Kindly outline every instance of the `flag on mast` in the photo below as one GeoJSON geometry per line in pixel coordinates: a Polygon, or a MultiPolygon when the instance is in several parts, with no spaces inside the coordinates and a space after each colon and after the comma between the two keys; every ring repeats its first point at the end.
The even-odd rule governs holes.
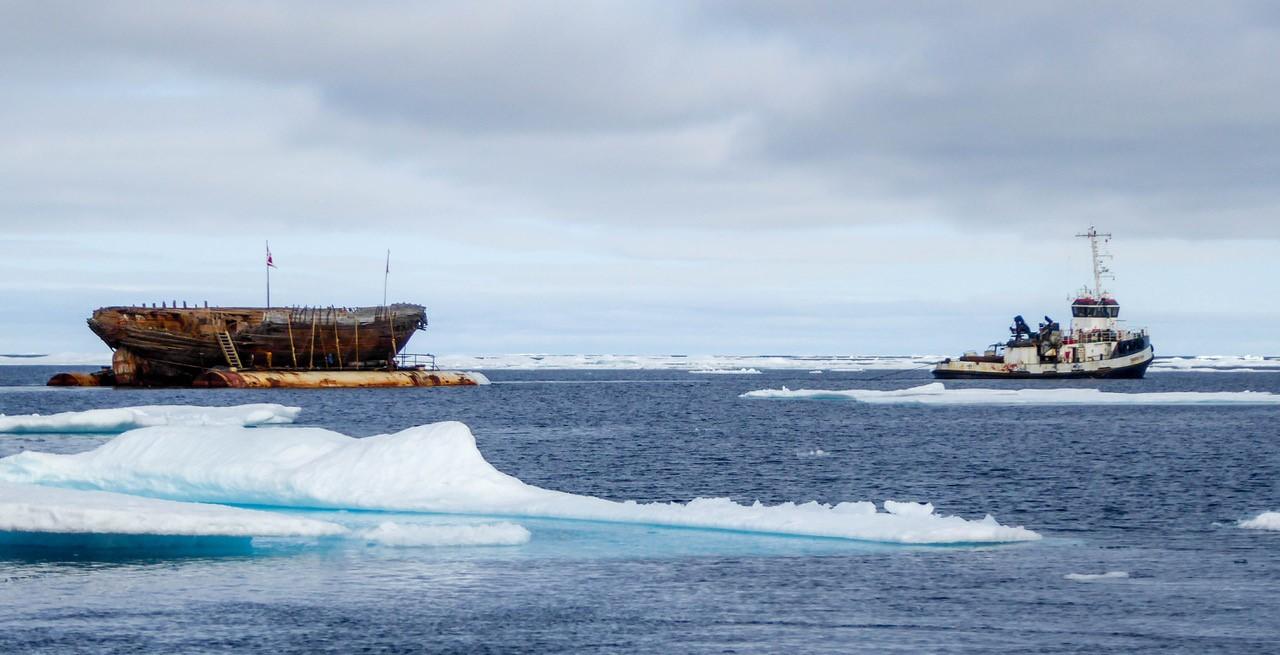
{"type": "Polygon", "coordinates": [[[266,252],[265,269],[266,275],[266,307],[271,308],[270,289],[270,269],[276,267],[269,247],[269,241],[264,241],[266,252]]]}

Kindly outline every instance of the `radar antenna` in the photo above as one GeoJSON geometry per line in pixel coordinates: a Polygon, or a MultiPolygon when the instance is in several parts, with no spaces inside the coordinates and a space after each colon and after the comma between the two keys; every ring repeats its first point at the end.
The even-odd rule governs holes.
{"type": "Polygon", "coordinates": [[[1101,278],[1106,277],[1114,279],[1109,268],[1104,265],[1102,259],[1112,257],[1108,254],[1100,251],[1099,239],[1104,244],[1110,241],[1112,235],[1108,233],[1098,233],[1092,224],[1086,233],[1079,234],[1075,236],[1089,238],[1091,247],[1093,272],[1095,285],[1093,292],[1100,300],[1104,292],[1101,286],[1101,278]]]}

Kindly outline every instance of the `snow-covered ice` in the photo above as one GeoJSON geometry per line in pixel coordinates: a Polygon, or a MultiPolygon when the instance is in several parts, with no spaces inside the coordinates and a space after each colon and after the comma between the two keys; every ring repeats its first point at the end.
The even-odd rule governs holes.
{"type": "Polygon", "coordinates": [[[736,375],[757,375],[762,374],[760,370],[753,368],[739,368],[737,369],[702,369],[690,370],[689,373],[694,374],[713,374],[736,375]]]}
{"type": "Polygon", "coordinates": [[[1280,357],[1267,357],[1255,355],[1202,355],[1193,357],[1172,357],[1156,358],[1148,369],[1152,372],[1280,372],[1280,357]]]}
{"type": "Polygon", "coordinates": [[[332,523],[268,512],[197,503],[155,499],[101,491],[70,489],[4,482],[0,482],[0,532],[79,534],[252,537],[259,536],[288,537],[310,537],[343,534],[346,528],[332,523]]]}
{"type": "Polygon", "coordinates": [[[1097,389],[1067,388],[1041,388],[1007,389],[972,388],[949,389],[937,382],[910,388],[893,390],[850,389],[846,390],[768,389],[746,392],[739,397],[755,399],[844,400],[875,404],[977,405],[981,404],[1000,405],[1114,404],[1168,405],[1185,404],[1280,404],[1280,395],[1267,392],[1156,392],[1134,393],[1105,392],[1097,389]]]}
{"type": "Polygon", "coordinates": [[[472,546],[505,545],[519,545],[529,542],[531,534],[524,526],[509,522],[502,522],[482,524],[403,524],[392,522],[384,522],[376,527],[360,533],[360,537],[370,543],[386,546],[401,547],[472,546]]]}
{"type": "Polygon", "coordinates": [[[92,451],[67,455],[26,451],[0,460],[0,480],[97,489],[180,500],[288,507],[382,510],[589,520],[827,537],[908,544],[991,543],[1036,540],[1040,535],[1024,528],[1001,525],[989,516],[979,520],[937,515],[931,505],[886,501],[882,512],[869,502],[820,503],[740,504],[726,498],[698,498],[684,504],[620,502],[538,488],[497,470],[481,456],[471,431],[462,423],[446,422],[412,428],[398,433],[357,439],[319,428],[152,427],[126,433],[92,451]]]}
{"type": "Polygon", "coordinates": [[[1064,575],[1064,579],[1072,581],[1085,582],[1110,579],[1126,579],[1130,577],[1129,573],[1125,571],[1110,571],[1105,573],[1095,574],[1071,573],[1064,575]]]}
{"type": "Polygon", "coordinates": [[[1240,521],[1238,525],[1243,528],[1277,531],[1280,531],[1280,512],[1270,511],[1266,511],[1251,519],[1240,521]]]}
{"type": "Polygon", "coordinates": [[[49,415],[38,414],[7,416],[0,414],[0,433],[117,433],[141,427],[168,425],[251,426],[292,423],[301,411],[300,407],[292,407],[276,404],[261,403],[222,407],[214,407],[179,405],[153,405],[66,412],[49,415]]]}

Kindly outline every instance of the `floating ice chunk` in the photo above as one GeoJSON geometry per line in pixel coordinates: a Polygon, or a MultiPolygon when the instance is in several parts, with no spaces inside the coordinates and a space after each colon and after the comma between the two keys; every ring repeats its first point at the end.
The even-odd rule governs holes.
{"type": "Polygon", "coordinates": [[[1238,523],[1239,527],[1253,529],[1280,531],[1280,512],[1270,511],[1260,513],[1260,514],[1252,519],[1244,520],[1238,523]]]}
{"type": "Polygon", "coordinates": [[[757,375],[762,374],[760,370],[753,368],[739,368],[737,369],[704,369],[690,370],[689,373],[694,374],[713,374],[736,375],[757,375]]]}
{"type": "Polygon", "coordinates": [[[154,499],[101,491],[92,491],[0,482],[0,532],[83,534],[252,537],[257,536],[323,536],[341,534],[346,529],[336,524],[275,513],[196,503],[154,499]]]}
{"type": "Polygon", "coordinates": [[[465,371],[464,375],[475,382],[476,385],[489,385],[492,383],[490,379],[482,373],[475,371],[465,371]]]}
{"type": "Polygon", "coordinates": [[[447,422],[413,428],[395,434],[356,439],[318,428],[264,429],[171,427],[146,428],[126,433],[92,451],[69,455],[26,452],[0,459],[0,480],[93,488],[173,499],[240,504],[320,508],[341,508],[591,520],[843,538],[871,541],[920,544],[1013,542],[1039,539],[1039,534],[1023,528],[1001,525],[989,516],[979,521],[933,514],[931,506],[889,506],[890,512],[878,512],[872,503],[743,505],[726,498],[697,498],[686,504],[619,502],[538,488],[497,470],[483,458],[468,427],[458,422],[447,422]]]}
{"type": "Polygon", "coordinates": [[[937,382],[910,388],[897,390],[850,389],[846,390],[768,389],[752,391],[742,394],[741,398],[762,399],[849,400],[872,404],[981,405],[1127,404],[1156,405],[1199,404],[1280,404],[1280,395],[1267,392],[1156,392],[1134,393],[1106,392],[1096,389],[1055,388],[1000,389],[978,388],[947,389],[943,384],[937,382]]]}
{"type": "Polygon", "coordinates": [[[801,451],[796,454],[800,457],[826,457],[830,454],[819,447],[805,451],[801,451]]]}
{"type": "Polygon", "coordinates": [[[1110,571],[1105,573],[1095,574],[1070,573],[1062,576],[1067,580],[1082,582],[1094,581],[1108,579],[1126,579],[1130,577],[1129,573],[1125,571],[1110,571]]]}
{"type": "Polygon", "coordinates": [[[523,526],[509,522],[469,525],[422,524],[418,525],[386,522],[374,528],[360,533],[360,537],[374,544],[398,547],[520,545],[530,541],[531,533],[523,526]]]}
{"type": "Polygon", "coordinates": [[[824,371],[820,369],[815,369],[817,370],[810,370],[809,373],[817,375],[818,374],[822,374],[825,372],[824,371]]]}
{"type": "Polygon", "coordinates": [[[117,433],[141,427],[173,425],[249,426],[292,423],[301,411],[300,407],[290,407],[277,404],[246,404],[227,407],[214,407],[179,405],[154,405],[66,412],[49,415],[38,414],[7,416],[0,414],[0,433],[117,433]]]}

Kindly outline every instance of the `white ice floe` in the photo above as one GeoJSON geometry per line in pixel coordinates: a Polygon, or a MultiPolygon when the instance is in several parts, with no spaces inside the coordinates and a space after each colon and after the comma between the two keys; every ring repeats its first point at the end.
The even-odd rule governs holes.
{"type": "Polygon", "coordinates": [[[823,457],[827,457],[829,453],[820,448],[816,448],[798,452],[797,455],[802,458],[814,457],[816,458],[823,457]]]}
{"type": "Polygon", "coordinates": [[[820,356],[776,355],[611,355],[508,354],[504,355],[442,355],[437,357],[437,363],[441,368],[490,370],[497,369],[528,370],[559,369],[656,370],[715,370],[749,368],[759,369],[808,370],[819,368],[840,371],[893,370],[917,368],[935,363],[944,357],[939,355],[881,356],[842,355],[820,356]]]}
{"type": "Polygon", "coordinates": [[[137,428],[166,425],[251,426],[292,423],[302,410],[298,407],[262,403],[222,407],[175,405],[141,406],[68,412],[46,415],[37,414],[8,416],[0,414],[0,433],[118,433],[137,428]]]}
{"type": "Polygon", "coordinates": [[[1243,528],[1276,531],[1280,531],[1280,512],[1270,511],[1260,513],[1258,516],[1251,519],[1240,521],[1238,525],[1243,528]]]}
{"type": "Polygon", "coordinates": [[[873,404],[977,405],[988,404],[992,405],[1123,404],[1158,405],[1193,404],[1280,404],[1280,395],[1267,392],[1154,392],[1132,393],[1106,392],[1096,389],[1070,388],[1042,388],[1008,389],[970,388],[948,389],[941,383],[932,383],[911,388],[895,390],[850,389],[846,390],[793,390],[786,388],[757,390],[741,394],[741,398],[762,399],[836,400],[848,400],[873,404]]]}
{"type": "Polygon", "coordinates": [[[338,535],[345,532],[345,528],[332,523],[268,512],[197,503],[155,499],[101,491],[92,491],[0,482],[0,532],[72,534],[157,535],[178,536],[285,537],[338,535]]]}
{"type": "Polygon", "coordinates": [[[1255,355],[1204,355],[1192,357],[1164,357],[1154,359],[1149,369],[1153,372],[1280,372],[1280,357],[1267,357],[1255,355]]]}
{"type": "Polygon", "coordinates": [[[818,374],[822,374],[825,372],[824,371],[820,369],[815,369],[817,370],[810,370],[809,373],[817,375],[818,374]]]}
{"type": "Polygon", "coordinates": [[[317,428],[263,429],[170,427],[146,428],[126,433],[92,451],[67,455],[27,452],[0,459],[0,480],[99,489],[171,499],[251,505],[357,509],[592,520],[920,544],[1013,542],[1039,539],[1039,535],[1021,527],[1003,526],[990,516],[978,521],[934,514],[932,506],[886,501],[883,513],[870,502],[845,502],[833,506],[818,503],[740,504],[726,498],[698,498],[684,504],[619,502],[534,487],[497,470],[483,458],[469,429],[462,423],[446,422],[408,429],[399,433],[358,439],[317,428]]]}
{"type": "Polygon", "coordinates": [[[740,368],[738,369],[704,369],[690,370],[689,373],[694,374],[713,374],[736,375],[757,375],[762,374],[760,370],[752,368],[740,368]]]}
{"type": "Polygon", "coordinates": [[[1064,575],[1064,579],[1072,581],[1085,582],[1110,579],[1126,579],[1130,577],[1129,573],[1125,571],[1110,571],[1104,573],[1094,574],[1071,573],[1064,575]]]}
{"type": "Polygon", "coordinates": [[[478,546],[520,545],[530,541],[531,534],[523,525],[507,522],[453,525],[443,524],[401,524],[393,522],[385,522],[374,528],[360,533],[361,538],[373,544],[397,547],[478,546]]]}

